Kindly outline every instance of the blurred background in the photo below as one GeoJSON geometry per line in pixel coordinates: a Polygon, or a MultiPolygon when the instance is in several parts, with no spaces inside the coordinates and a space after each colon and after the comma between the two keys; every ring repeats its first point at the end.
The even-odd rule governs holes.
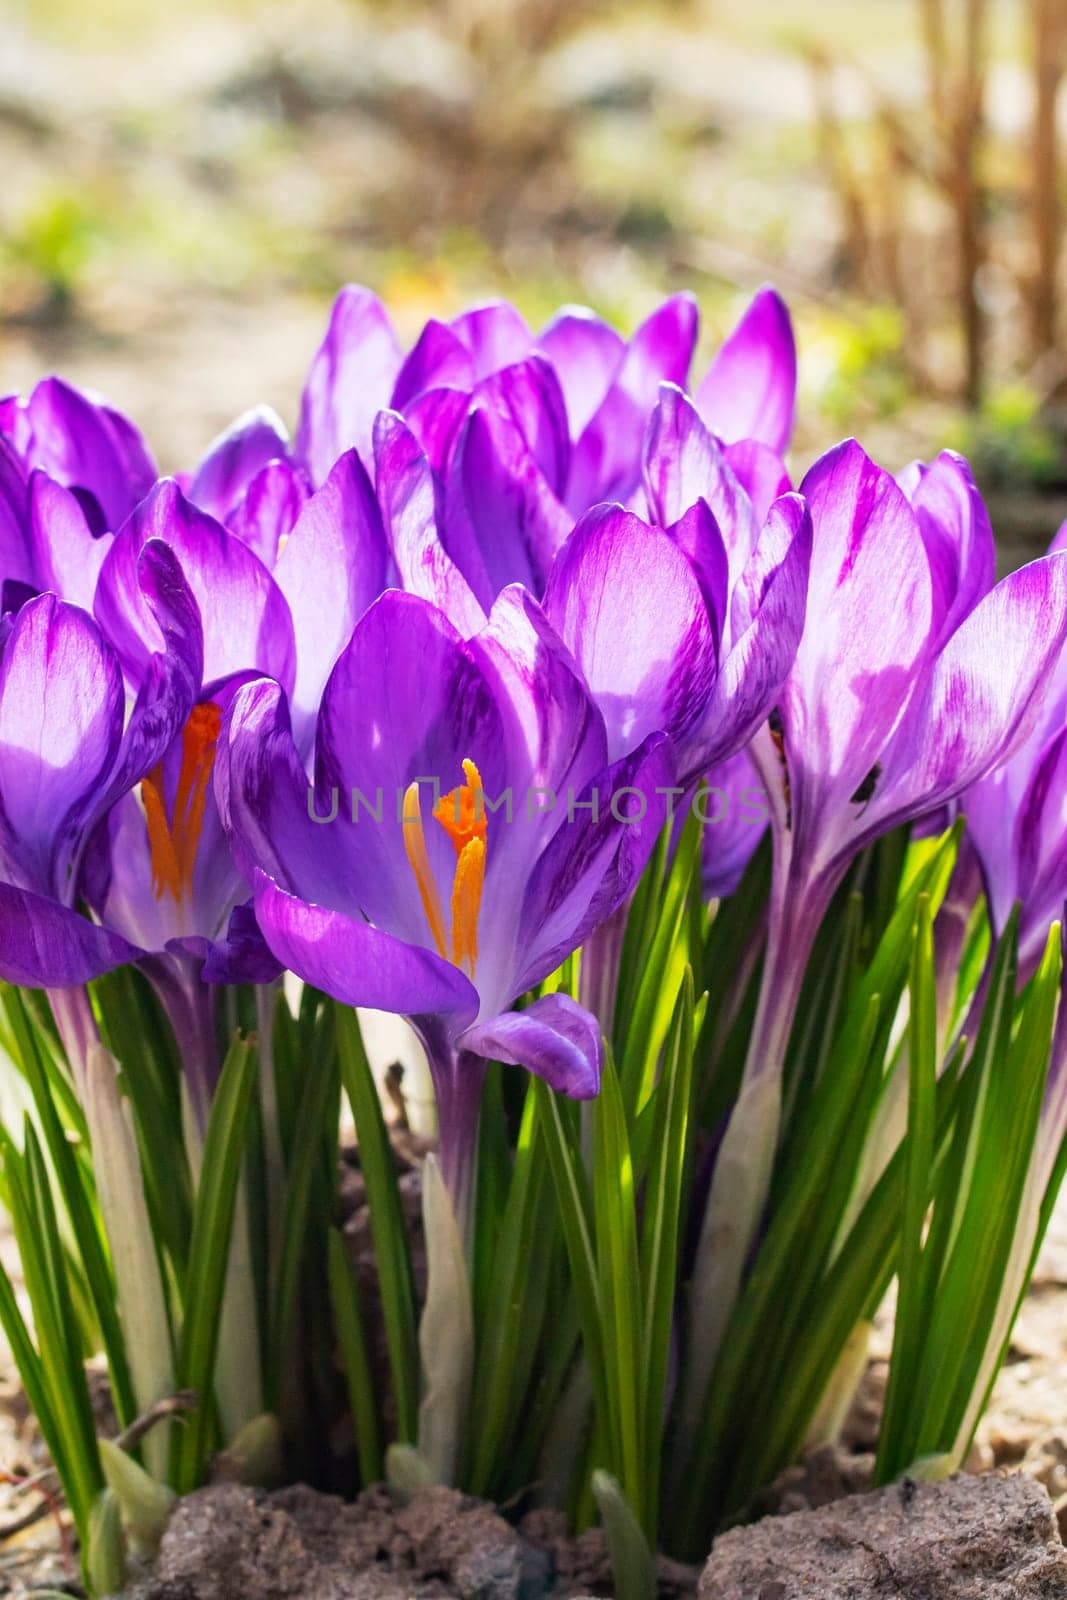
{"type": "Polygon", "coordinates": [[[630,327],[667,291],[690,286],[703,304],[705,351],[710,351],[760,282],[773,280],[791,302],[800,339],[802,402],[796,460],[853,431],[891,468],[950,443],[970,454],[991,500],[1006,562],[1043,545],[1067,512],[1067,268],[1061,260],[1060,80],[1067,58],[1067,0],[314,0],[190,0],[171,8],[143,0],[0,0],[0,391],[27,386],[47,368],[98,388],[140,421],[166,469],[190,465],[219,426],[257,399],[294,421],[300,387],[335,288],[353,278],[380,291],[403,329],[492,293],[510,295],[535,324],[563,300],[580,300],[630,327]]]}

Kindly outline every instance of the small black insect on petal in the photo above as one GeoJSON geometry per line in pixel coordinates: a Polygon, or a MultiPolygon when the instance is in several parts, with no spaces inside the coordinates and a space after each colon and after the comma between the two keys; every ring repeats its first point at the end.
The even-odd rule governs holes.
{"type": "Polygon", "coordinates": [[[882,766],[877,761],[866,775],[850,798],[852,803],[859,804],[865,804],[873,797],[877,783],[882,773],[882,766]]]}

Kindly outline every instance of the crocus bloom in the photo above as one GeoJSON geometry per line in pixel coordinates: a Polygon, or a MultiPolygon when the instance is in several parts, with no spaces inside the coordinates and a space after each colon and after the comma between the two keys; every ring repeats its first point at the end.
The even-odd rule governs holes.
{"type": "MultiPolygon", "coordinates": [[[[1028,736],[1011,753],[968,790],[961,801],[970,840],[980,861],[993,933],[1002,932],[1014,903],[1020,902],[1019,947],[1020,980],[1026,981],[1039,962],[1051,922],[1062,917],[1067,893],[1067,854],[1064,822],[1067,811],[1067,658],[1059,657],[1046,685],[1040,712],[1028,736]]],[[[1050,557],[1067,550],[1067,524],[1063,525],[1049,547],[1050,557]]]]}
{"type": "Polygon", "coordinates": [[[534,601],[515,588],[500,596],[484,629],[466,642],[439,611],[419,598],[390,590],[364,615],[326,685],[316,733],[314,795],[291,736],[285,695],[273,681],[246,685],[236,695],[218,775],[220,802],[240,859],[255,884],[255,911],[270,949],[294,972],[347,1003],[407,1014],[426,1045],[438,1100],[442,1170],[460,1216],[467,1204],[480,1088],[487,1058],[525,1065],[566,1093],[585,1098],[598,1090],[600,1034],[592,1019],[564,995],[553,993],[516,1012],[513,1001],[547,976],[630,893],[662,824],[673,765],[665,736],[655,732],[627,759],[610,765],[604,720],[534,601]]]}
{"type": "MultiPolygon", "coordinates": [[[[458,453],[460,477],[476,478],[475,458],[502,449],[501,471],[516,464],[516,439],[509,425],[518,424],[522,455],[539,461],[538,441],[562,419],[563,459],[555,442],[556,482],[547,486],[574,516],[605,497],[626,500],[638,486],[641,439],[661,381],[685,385],[697,332],[697,310],[690,296],[676,295],[652,313],[628,340],[583,308],[566,307],[535,337],[514,307],[500,301],[477,307],[446,323],[431,319],[406,357],[381,303],[368,290],[349,285],[336,299],[325,339],[313,362],[304,392],[295,455],[316,483],[322,480],[341,451],[355,445],[369,466],[374,417],[388,407],[404,415],[442,476],[458,453]],[[541,369],[542,400],[508,415],[504,374],[514,368],[541,369]],[[494,440],[468,439],[463,423],[469,407],[484,410],[490,430],[503,429],[494,440]]],[[[697,389],[697,403],[709,426],[728,443],[744,440],[780,453],[787,445],[792,426],[796,375],[795,347],[787,310],[773,290],[764,288],[756,296],[697,389]]]]}
{"type": "Polygon", "coordinates": [[[40,467],[61,484],[71,489],[83,508],[94,533],[116,529],[156,480],[156,469],[139,431],[122,415],[97,397],[85,394],[57,377],[43,379],[25,401],[13,396],[0,401],[0,433],[28,471],[40,467]]]}
{"type": "MultiPolygon", "coordinates": [[[[806,628],[771,724],[757,735],[751,748],[770,800],[775,853],[763,980],[741,1092],[722,1142],[701,1236],[686,1387],[689,1408],[699,1404],[740,1282],[742,1266],[764,1205],[778,1133],[781,1073],[796,1004],[815,933],[850,861],[862,846],[897,824],[931,813],[963,792],[1026,735],[1067,632],[1067,560],[1059,554],[1031,563],[984,595],[952,630],[954,584],[938,582],[940,555],[981,546],[957,532],[936,543],[899,486],[850,441],[817,461],[801,486],[815,525],[806,628]]],[[[937,470],[942,481],[957,475],[951,503],[970,517],[982,514],[963,464],[942,458],[937,470]]]]}

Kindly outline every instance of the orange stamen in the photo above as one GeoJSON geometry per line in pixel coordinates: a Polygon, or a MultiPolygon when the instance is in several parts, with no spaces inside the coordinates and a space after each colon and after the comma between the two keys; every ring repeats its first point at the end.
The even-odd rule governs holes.
{"type": "MultiPolygon", "coordinates": [[[[478,955],[478,924],[484,884],[487,832],[483,786],[479,770],[473,761],[463,760],[462,766],[466,782],[439,799],[432,813],[453,844],[457,858],[451,897],[451,961],[473,977],[478,955]]],[[[448,945],[440,897],[430,866],[422,824],[418,783],[412,783],[405,793],[403,807],[405,850],[417,882],[426,916],[439,954],[447,958],[448,945]]]]}
{"type": "Polygon", "coordinates": [[[429,927],[438,951],[443,957],[447,957],[447,948],[444,919],[436,884],[430,866],[423,829],[418,782],[413,782],[405,792],[403,804],[403,838],[408,861],[414,874],[429,927]]]}
{"type": "Polygon", "coordinates": [[[213,769],[222,717],[220,708],[211,701],[195,707],[182,733],[182,755],[171,818],[168,823],[165,797],[163,765],[159,764],[146,776],[141,786],[150,847],[154,892],[159,899],[168,891],[177,903],[191,894],[193,875],[206,806],[208,787],[213,769]]]}

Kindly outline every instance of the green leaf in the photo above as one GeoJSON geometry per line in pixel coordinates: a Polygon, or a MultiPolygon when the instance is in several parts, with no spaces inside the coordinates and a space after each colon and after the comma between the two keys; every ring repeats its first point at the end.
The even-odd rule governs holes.
{"type": "Polygon", "coordinates": [[[30,1087],[64,1207],[79,1254],[108,1361],[113,1400],[120,1426],[126,1427],[134,1420],[136,1409],[123,1332],[117,1313],[115,1284],[95,1200],[59,1117],[39,1041],[19,991],[3,986],[3,1005],[18,1049],[22,1070],[30,1087]]]}
{"type": "Polygon", "coordinates": [[[640,1524],[618,1482],[612,1475],[602,1470],[595,1470],[592,1476],[592,1489],[601,1515],[612,1564],[616,1600],[655,1600],[658,1593],[655,1562],[640,1524]]]}
{"type": "Polygon", "coordinates": [[[308,1244],[308,1219],[314,1183],[321,1160],[324,1134],[331,1114],[336,1122],[337,1059],[335,1050],[327,1049],[316,1053],[314,1070],[306,1072],[295,1128],[286,1182],[277,1283],[270,1326],[274,1345],[272,1378],[275,1396],[279,1392],[282,1378],[281,1367],[293,1320],[300,1275],[308,1244]]]}
{"type": "MultiPolygon", "coordinates": [[[[185,1298],[185,1311],[178,1356],[179,1386],[196,1390],[200,1405],[175,1438],[174,1484],[180,1494],[190,1492],[200,1480],[212,1438],[212,1386],[237,1190],[246,1149],[257,1073],[257,1057],[252,1041],[235,1036],[227,1053],[213,1101],[206,1134],[200,1183],[195,1202],[185,1298]]],[[[256,1330],[248,1329],[248,1338],[255,1339],[256,1330]]]]}
{"type": "Polygon", "coordinates": [[[383,1315],[398,1421],[398,1435],[402,1442],[413,1443],[417,1437],[419,1372],[414,1291],[407,1238],[403,1220],[395,1161],[374,1080],[366,1056],[357,1018],[353,1009],[337,1004],[335,1015],[342,1081],[355,1119],[361,1168],[365,1184],[380,1285],[383,1315]]]}
{"type": "Polygon", "coordinates": [[[329,1234],[329,1278],[331,1299],[359,1454],[361,1480],[365,1486],[381,1480],[384,1469],[374,1385],[374,1377],[363,1324],[358,1279],[349,1262],[342,1233],[331,1227],[329,1234]]]}
{"type": "Polygon", "coordinates": [[[907,1453],[906,1439],[910,1421],[915,1420],[916,1381],[932,1306],[924,1282],[923,1237],[930,1200],[936,1131],[937,1015],[932,924],[928,897],[920,897],[911,971],[908,1046],[909,1101],[897,1301],[892,1355],[886,1399],[879,1434],[876,1477],[885,1482],[886,1462],[907,1453]]]}
{"type": "Polygon", "coordinates": [[[32,1123],[25,1122],[25,1155],[21,1158],[5,1130],[0,1130],[12,1222],[33,1318],[40,1360],[39,1374],[46,1398],[45,1418],[51,1416],[60,1448],[57,1465],[62,1464],[63,1484],[80,1536],[86,1534],[91,1507],[104,1483],[97,1451],[91,1402],[82,1359],[82,1350],[66,1276],[66,1259],[59,1234],[43,1159],[32,1123]]]}
{"type": "Polygon", "coordinates": [[[644,1309],[640,1367],[644,1386],[644,1447],[647,1509],[652,1518],[658,1505],[665,1392],[671,1344],[686,1192],[685,1176],[689,1153],[689,1117],[693,1076],[694,1034],[693,971],[687,969],[669,1036],[660,1079],[654,1096],[655,1122],[651,1143],[652,1157],[645,1193],[641,1248],[641,1281],[644,1309]]]}
{"type": "Polygon", "coordinates": [[[641,1279],[636,1226],[634,1179],[622,1093],[610,1050],[606,1052],[599,1096],[594,1103],[593,1189],[600,1314],[614,1459],[624,1491],[646,1531],[654,1522],[655,1510],[646,1494],[644,1473],[646,1458],[640,1378],[642,1337],[640,1306],[641,1279]]]}

